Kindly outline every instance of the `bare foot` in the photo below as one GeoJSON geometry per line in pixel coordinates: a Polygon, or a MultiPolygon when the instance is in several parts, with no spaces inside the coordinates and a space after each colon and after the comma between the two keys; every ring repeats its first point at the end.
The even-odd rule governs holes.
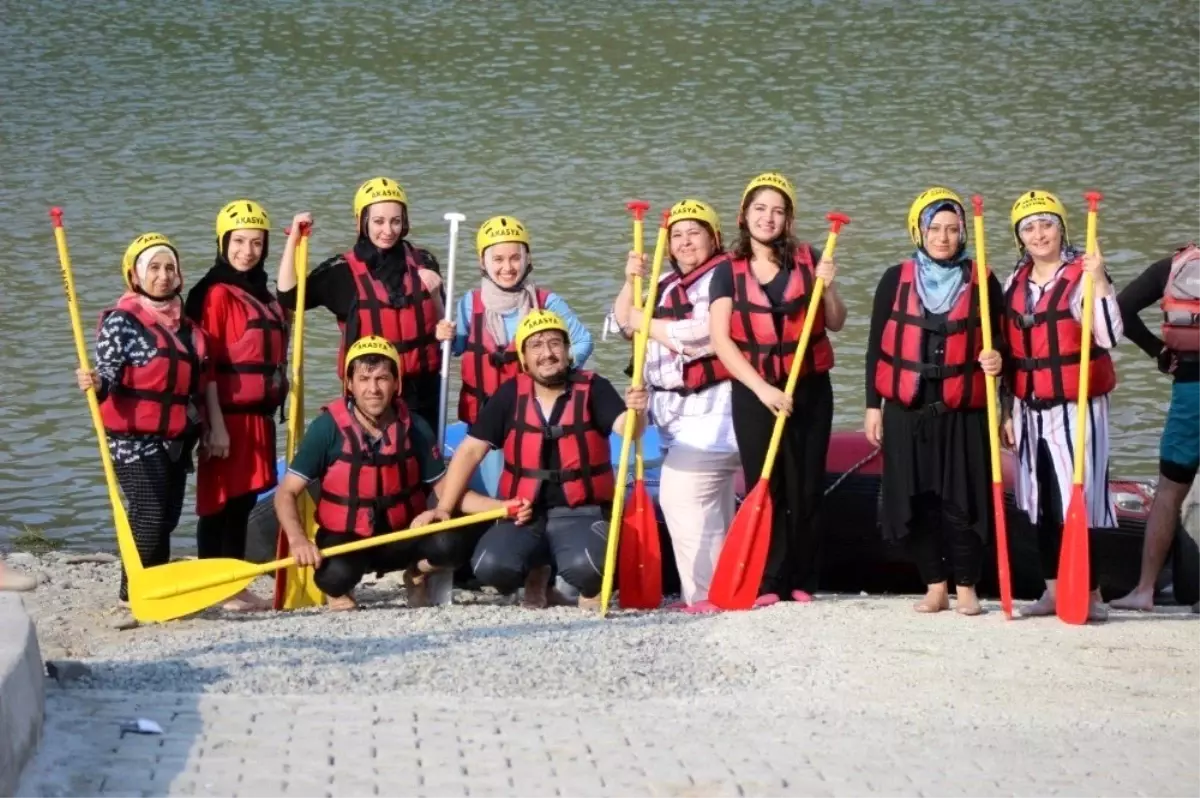
{"type": "Polygon", "coordinates": [[[956,611],[961,614],[967,616],[977,616],[982,614],[983,610],[973,587],[967,586],[956,586],[956,611]]]}
{"type": "Polygon", "coordinates": [[[950,608],[949,600],[945,584],[929,586],[925,597],[914,605],[914,611],[921,613],[936,613],[950,608]]]}
{"type": "Polygon", "coordinates": [[[273,603],[256,595],[247,588],[222,605],[222,610],[233,612],[259,612],[273,609],[273,603]]]}
{"type": "Polygon", "coordinates": [[[1127,610],[1133,610],[1145,612],[1151,612],[1154,610],[1153,595],[1153,589],[1146,589],[1136,588],[1126,595],[1111,602],[1112,609],[1127,610]]]}
{"type": "Polygon", "coordinates": [[[343,612],[356,610],[358,606],[351,592],[341,597],[329,597],[327,605],[330,612],[343,612]]]}
{"type": "Polygon", "coordinates": [[[22,573],[6,567],[0,561],[0,591],[25,592],[32,591],[38,586],[38,580],[35,576],[22,573]]]}
{"type": "Polygon", "coordinates": [[[523,607],[531,609],[545,609],[549,604],[549,584],[551,569],[549,565],[544,565],[531,570],[527,576],[524,586],[524,596],[522,602],[523,607]]]}
{"type": "Polygon", "coordinates": [[[590,611],[599,611],[601,604],[599,595],[590,598],[580,595],[578,602],[578,607],[583,610],[590,611]]]}
{"type": "Polygon", "coordinates": [[[1053,615],[1056,613],[1056,602],[1055,597],[1047,590],[1037,601],[1018,610],[1022,616],[1029,617],[1039,617],[1053,615]]]}
{"type": "Polygon", "coordinates": [[[1097,589],[1091,593],[1087,620],[1090,622],[1102,622],[1107,620],[1109,616],[1109,610],[1103,601],[1100,591],[1097,589]]]}
{"type": "Polygon", "coordinates": [[[407,594],[407,603],[410,608],[422,608],[430,606],[430,600],[428,586],[427,574],[423,572],[415,565],[403,571],[403,581],[407,594]]]}

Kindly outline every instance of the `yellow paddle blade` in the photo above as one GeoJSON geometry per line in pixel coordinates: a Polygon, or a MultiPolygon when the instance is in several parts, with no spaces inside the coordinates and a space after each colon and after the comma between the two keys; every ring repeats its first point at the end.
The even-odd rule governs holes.
{"type": "MultiPolygon", "coordinates": [[[[126,511],[120,497],[116,476],[107,442],[107,437],[100,413],[99,403],[94,390],[89,388],[85,394],[97,440],[114,520],[114,527],[120,556],[126,572],[131,580],[143,569],[126,511]]],[[[84,338],[73,274],[63,223],[63,211],[56,206],[50,210],[63,280],[63,284],[79,366],[86,371],[91,371],[84,338]]]]}
{"type": "MultiPolygon", "coordinates": [[[[608,536],[599,610],[602,617],[606,616],[611,597],[625,499],[628,474],[628,458],[636,420],[636,414],[627,411],[622,434],[622,446],[616,479],[616,486],[608,536]]],[[[669,210],[663,213],[658,234],[645,307],[652,308],[656,305],[658,284],[667,246],[669,210]]],[[[641,326],[634,339],[634,357],[632,383],[635,388],[643,385],[643,374],[651,317],[651,313],[644,313],[641,326]]]]}
{"type": "MultiPolygon", "coordinates": [[[[233,596],[258,576],[294,565],[293,557],[262,564],[254,564],[239,560],[217,558],[182,561],[144,570],[136,581],[130,583],[131,609],[137,620],[164,621],[198,612],[225,598],[233,596]]],[[[412,529],[396,531],[385,535],[358,539],[321,550],[323,556],[330,557],[502,518],[514,512],[517,505],[513,505],[412,529]]]]}
{"type": "MultiPolygon", "coordinates": [[[[306,292],[309,240],[312,226],[302,225],[294,259],[296,282],[296,303],[291,360],[293,374],[290,395],[285,462],[290,463],[303,435],[305,425],[303,368],[306,292]]],[[[301,568],[294,565],[282,570],[275,578],[282,581],[282,595],[277,600],[281,609],[295,609],[324,604],[325,597],[314,583],[312,568],[301,568]]],[[[303,494],[299,506],[301,520],[309,541],[315,540],[316,526],[311,498],[308,494],[303,494]]],[[[280,529],[280,545],[284,545],[283,533],[280,529]]]]}

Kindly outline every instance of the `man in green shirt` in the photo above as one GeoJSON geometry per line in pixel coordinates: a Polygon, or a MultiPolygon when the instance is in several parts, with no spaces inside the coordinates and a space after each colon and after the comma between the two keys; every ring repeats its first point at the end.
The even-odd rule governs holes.
{"type": "MultiPolygon", "coordinates": [[[[446,510],[427,500],[430,492],[437,498],[445,468],[434,434],[422,417],[410,413],[398,394],[401,360],[388,340],[370,335],[351,346],[345,360],[346,394],[325,406],[308,430],[275,495],[276,512],[298,565],[315,567],[314,582],[328,597],[331,611],[355,609],[353,590],[367,571],[384,572],[403,569],[409,606],[428,606],[428,575],[438,570],[451,570],[466,562],[475,539],[469,528],[449,530],[324,559],[319,550],[360,537],[370,537],[450,519],[450,511],[471,514],[509,505],[468,490],[446,510]],[[315,541],[308,540],[301,523],[297,500],[314,480],[322,485],[315,512],[318,528],[315,541]]],[[[522,523],[530,518],[529,502],[525,502],[516,519],[522,523]]]]}

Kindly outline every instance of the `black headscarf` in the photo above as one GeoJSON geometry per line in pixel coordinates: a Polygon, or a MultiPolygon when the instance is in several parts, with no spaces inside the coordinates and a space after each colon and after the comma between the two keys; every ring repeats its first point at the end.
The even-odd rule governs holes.
{"type": "Polygon", "coordinates": [[[232,285],[242,289],[264,304],[269,303],[274,297],[268,286],[268,279],[265,267],[268,250],[269,233],[265,232],[262,254],[259,260],[250,270],[243,272],[233,267],[224,254],[227,250],[230,234],[226,234],[221,244],[213,265],[204,276],[188,293],[185,304],[185,315],[198,322],[202,316],[204,301],[210,288],[215,285],[222,284],[232,285]]]}
{"type": "Polygon", "coordinates": [[[402,238],[391,248],[383,250],[373,244],[365,233],[360,233],[353,249],[355,255],[366,264],[370,273],[384,285],[393,304],[399,305],[405,299],[411,299],[404,291],[404,280],[407,264],[406,248],[409,244],[402,238]]]}

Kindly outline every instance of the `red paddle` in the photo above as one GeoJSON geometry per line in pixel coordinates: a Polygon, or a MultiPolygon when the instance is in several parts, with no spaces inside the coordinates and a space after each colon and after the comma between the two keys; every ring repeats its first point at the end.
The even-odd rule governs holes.
{"type": "MultiPolygon", "coordinates": [[[[1056,612],[1059,618],[1069,624],[1079,625],[1087,622],[1090,602],[1089,531],[1087,506],[1083,488],[1085,446],[1089,404],[1088,392],[1094,297],[1094,280],[1086,271],[1083,278],[1084,296],[1081,325],[1082,330],[1074,453],[1074,473],[1071,497],[1063,527],[1056,595],[1056,612]]],[[[1088,206],[1086,252],[1093,255],[1097,248],[1096,234],[1098,205],[1103,195],[1095,191],[1084,193],[1088,206]]]]}
{"type": "MultiPolygon", "coordinates": [[[[996,390],[996,377],[986,376],[986,383],[994,520],[996,539],[998,578],[1002,609],[1007,620],[1012,618],[1012,593],[1005,511],[1003,477],[1000,458],[999,427],[996,390]]],[[[976,194],[972,199],[974,210],[974,227],[976,242],[976,265],[979,296],[979,311],[983,350],[993,349],[990,311],[989,272],[986,259],[985,232],[982,197],[976,194]]]]}
{"type": "MultiPolygon", "coordinates": [[[[749,610],[757,599],[768,552],[774,513],[769,483],[787,416],[781,412],[777,417],[759,482],[745,499],[733,521],[723,546],[709,590],[709,601],[721,610],[749,610]]],[[[821,312],[820,304],[825,284],[823,280],[816,280],[809,307],[784,391],[791,396],[799,377],[815,318],[821,312]]],[[[830,221],[830,229],[823,253],[823,257],[832,257],[840,229],[851,220],[843,214],[832,212],[825,217],[830,221]]]]}
{"type": "MultiPolygon", "coordinates": [[[[618,581],[618,602],[623,609],[657,609],[662,601],[662,562],[657,520],[652,501],[645,484],[642,445],[640,437],[635,448],[635,481],[632,496],[623,516],[619,552],[618,581]]],[[[650,203],[635,200],[626,205],[633,215],[633,250],[639,254],[644,254],[644,217],[650,203]]],[[[641,310],[643,306],[641,278],[634,278],[633,301],[635,309],[641,310]]],[[[635,334],[635,347],[640,344],[635,334]]]]}

